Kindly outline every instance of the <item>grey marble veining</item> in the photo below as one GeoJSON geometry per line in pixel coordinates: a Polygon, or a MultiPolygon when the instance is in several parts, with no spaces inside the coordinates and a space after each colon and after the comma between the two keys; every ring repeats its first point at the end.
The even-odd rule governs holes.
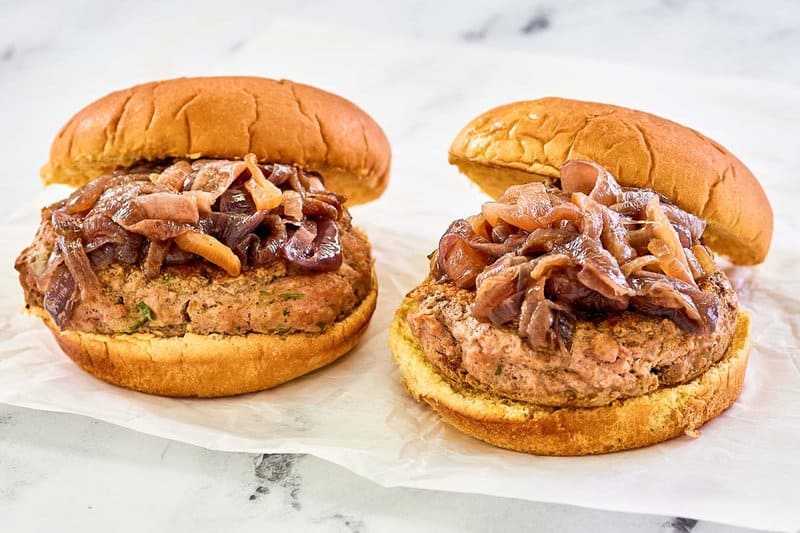
{"type": "MultiPolygon", "coordinates": [[[[275,11],[376,32],[599,59],[717,75],[749,77],[794,84],[800,83],[800,3],[789,1],[750,2],[651,0],[532,2],[509,1],[413,2],[265,2],[228,0],[224,13],[210,11],[215,2],[178,2],[162,7],[162,2],[115,3],[91,0],[78,3],[48,1],[0,3],[0,139],[8,178],[0,180],[0,194],[28,195],[39,187],[34,179],[16,179],[30,168],[30,162],[16,161],[12,147],[20,141],[41,147],[42,160],[53,134],[72,111],[109,88],[160,77],[201,73],[243,47],[275,11]],[[52,99],[54,85],[61,97],[52,99]]],[[[312,457],[293,455],[255,455],[214,452],[139,434],[86,418],[0,406],[0,523],[2,531],[80,531],[221,530],[259,531],[280,525],[280,531],[535,531],[696,532],[745,531],[686,518],[625,514],[491,497],[381,488],[345,470],[312,457]]]]}
{"type": "Polygon", "coordinates": [[[503,531],[581,532],[585,531],[705,533],[747,531],[715,524],[675,518],[606,512],[561,505],[539,504],[518,500],[407,489],[384,489],[337,466],[309,456],[282,454],[257,455],[214,452],[137,433],[74,415],[64,415],[0,406],[0,523],[5,531],[51,531],[56,524],[61,531],[220,531],[264,531],[280,526],[280,531],[403,532],[414,530],[430,532],[503,531]]]}
{"type": "Polygon", "coordinates": [[[476,0],[400,3],[346,1],[357,10],[342,9],[339,4],[317,0],[300,0],[292,10],[325,21],[359,28],[439,40],[461,40],[505,48],[581,57],[613,62],[663,67],[668,69],[714,75],[747,77],[797,84],[800,80],[800,58],[796,52],[800,47],[800,3],[791,0],[758,2],[714,0],[622,0],[595,2],[576,0],[521,2],[513,0],[482,1],[476,0]]]}

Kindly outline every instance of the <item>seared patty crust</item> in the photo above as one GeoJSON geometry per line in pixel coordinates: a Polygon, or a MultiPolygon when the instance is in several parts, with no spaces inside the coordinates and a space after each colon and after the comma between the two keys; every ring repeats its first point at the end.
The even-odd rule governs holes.
{"type": "MultiPolygon", "coordinates": [[[[332,272],[316,273],[303,272],[279,260],[267,266],[252,268],[235,277],[199,260],[193,264],[165,267],[159,277],[148,281],[139,267],[117,263],[96,272],[101,288],[100,295],[88,301],[79,300],[63,329],[105,334],[150,333],[160,336],[179,336],[185,333],[242,335],[250,332],[276,334],[299,332],[318,333],[349,314],[368,294],[371,286],[372,261],[368,242],[358,231],[348,227],[341,230],[343,262],[340,268],[332,272]]],[[[43,292],[34,282],[46,264],[54,245],[55,233],[48,220],[40,228],[34,243],[23,251],[16,262],[27,306],[43,307],[43,292]]]]}
{"type": "Polygon", "coordinates": [[[694,379],[722,358],[729,345],[736,322],[738,307],[736,295],[724,273],[716,272],[698,284],[701,290],[716,293],[723,303],[715,331],[709,335],[690,334],[682,330],[671,320],[633,312],[611,313],[596,319],[582,317],[578,319],[570,351],[534,349],[518,335],[515,329],[478,321],[470,313],[470,306],[474,301],[476,292],[458,288],[452,283],[425,282],[409,294],[419,307],[407,317],[409,326],[429,361],[455,385],[470,387],[508,398],[552,407],[589,407],[606,405],[616,400],[643,395],[662,387],[674,386],[694,379]]]}

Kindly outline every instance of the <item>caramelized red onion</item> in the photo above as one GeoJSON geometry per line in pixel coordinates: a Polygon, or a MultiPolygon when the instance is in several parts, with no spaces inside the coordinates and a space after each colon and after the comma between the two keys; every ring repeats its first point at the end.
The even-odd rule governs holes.
{"type": "Polygon", "coordinates": [[[342,262],[341,246],[338,225],[332,220],[323,218],[316,222],[308,220],[304,221],[282,248],[282,255],[291,263],[313,271],[332,271],[338,269],[342,262]]]}
{"type": "MultiPolygon", "coordinates": [[[[273,214],[269,214],[264,221],[263,226],[269,229],[268,237],[262,240],[251,239],[250,254],[253,264],[258,265],[265,265],[276,260],[279,256],[288,238],[288,232],[286,223],[282,218],[273,214]]],[[[242,246],[242,240],[238,246],[242,246]]]]}
{"type": "Polygon", "coordinates": [[[67,238],[61,235],[56,238],[56,245],[59,249],[65,265],[80,291],[82,299],[89,300],[99,293],[100,287],[99,282],[95,274],[90,261],[84,249],[81,241],[77,238],[67,238]]]}
{"type": "Polygon", "coordinates": [[[94,206],[107,186],[108,182],[113,177],[110,175],[104,175],[93,181],[71,194],[66,203],[66,212],[69,214],[77,214],[86,212],[94,206]]]}
{"type": "Polygon", "coordinates": [[[636,290],[636,294],[631,300],[632,308],[647,314],[669,318],[684,330],[693,333],[712,333],[721,309],[719,301],[716,297],[682,281],[654,272],[642,271],[630,277],[630,282],[636,290]]]}
{"type": "Polygon", "coordinates": [[[147,250],[142,265],[142,269],[145,276],[149,279],[154,279],[161,273],[161,269],[164,262],[169,251],[170,246],[169,242],[153,240],[148,243],[147,250]]]}
{"type": "Polygon", "coordinates": [[[342,206],[344,198],[324,189],[321,179],[295,166],[257,163],[253,155],[246,161],[202,160],[193,161],[179,160],[167,165],[151,164],[99,177],[74,192],[68,199],[44,210],[58,238],[47,267],[37,283],[45,289],[45,308],[60,327],[67,321],[77,300],[90,298],[101,289],[95,271],[116,263],[139,264],[145,276],[151,280],[159,275],[164,265],[188,264],[203,260],[221,262],[217,266],[232,275],[240,271],[232,264],[238,260],[242,269],[260,267],[282,259],[298,269],[317,272],[339,269],[343,259],[338,224],[349,224],[349,216],[342,206]],[[254,181],[277,192],[279,202],[267,205],[246,186],[254,181]],[[175,246],[175,240],[181,241],[183,246],[175,246]]]}
{"type": "Polygon", "coordinates": [[[191,164],[185,160],[180,160],[165,169],[159,174],[155,178],[154,182],[158,184],[166,187],[175,191],[180,191],[187,177],[191,174],[192,170],[191,164]]]}
{"type": "Polygon", "coordinates": [[[439,281],[448,280],[463,288],[476,290],[472,313],[477,319],[513,328],[534,347],[570,349],[577,314],[619,312],[629,309],[648,315],[666,317],[688,332],[703,334],[713,332],[720,310],[718,297],[699,289],[697,283],[717,270],[712,257],[700,240],[706,225],[702,219],[684,211],[649,189],[623,189],[606,169],[588,160],[567,161],[561,168],[561,189],[548,189],[539,182],[512,187],[496,201],[484,204],[481,215],[455,221],[441,238],[434,268],[439,281]]]}
{"type": "Polygon", "coordinates": [[[474,241],[479,238],[471,229],[466,221],[461,220],[453,223],[439,242],[437,264],[439,270],[459,287],[464,288],[471,288],[475,286],[476,278],[490,262],[490,256],[473,246],[470,241],[474,241]]]}
{"type": "Polygon", "coordinates": [[[53,319],[57,326],[62,327],[66,322],[71,314],[73,309],[79,298],[79,291],[74,279],[65,265],[61,262],[54,270],[51,275],[47,284],[43,303],[45,309],[53,319]]]}
{"type": "Polygon", "coordinates": [[[223,193],[219,199],[219,212],[224,213],[230,213],[249,214],[254,212],[255,208],[254,204],[245,191],[239,188],[230,188],[223,193]]]}

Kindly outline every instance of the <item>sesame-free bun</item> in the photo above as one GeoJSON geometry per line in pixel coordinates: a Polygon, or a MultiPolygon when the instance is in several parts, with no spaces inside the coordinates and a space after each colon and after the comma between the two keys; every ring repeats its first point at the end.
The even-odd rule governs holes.
{"type": "Polygon", "coordinates": [[[722,146],[694,130],[651,114],[611,105],[551,97],[509,104],[485,112],[468,123],[457,135],[450,148],[449,160],[491,196],[498,197],[510,185],[558,178],[561,165],[568,159],[583,158],[595,161],[609,170],[623,186],[651,188],[663,194],[683,209],[706,219],[709,225],[703,237],[709,246],[738,264],[755,264],[763,261],[770,245],[773,228],[772,210],[761,186],[746,166],[722,146]]]}
{"type": "Polygon", "coordinates": [[[417,304],[408,297],[400,307],[390,328],[390,346],[407,388],[414,398],[427,403],[437,411],[444,421],[466,434],[499,447],[539,455],[571,456],[606,453],[647,446],[685,434],[694,434],[703,424],[717,416],[733,404],[741,391],[750,350],[749,317],[745,312],[740,314],[730,346],[722,359],[693,381],[673,387],[662,388],[645,395],[614,402],[607,406],[588,408],[550,408],[510,399],[475,390],[463,384],[452,383],[429,362],[410,330],[406,318],[417,304]]]}
{"type": "Polygon", "coordinates": [[[252,333],[238,336],[217,334],[203,335],[189,333],[175,337],[161,337],[140,333],[117,335],[89,333],[72,330],[60,331],[44,308],[32,307],[30,312],[42,318],[65,353],[84,370],[98,378],[112,384],[137,391],[171,397],[222,397],[263,390],[279,385],[331,363],[355,347],[367,327],[375,308],[377,297],[377,282],[373,271],[372,290],[351,313],[319,334],[299,333],[285,335],[252,333]]]}
{"type": "Polygon", "coordinates": [[[176,158],[201,158],[240,159],[249,152],[254,152],[260,161],[295,164],[324,175],[327,189],[347,195],[349,205],[366,202],[379,197],[388,183],[391,154],[386,135],[372,118],[350,101],[317,88],[289,81],[250,77],[208,77],[204,78],[183,78],[147,83],[109,94],[87,106],[69,120],[52,143],[49,162],[41,169],[45,184],[56,183],[79,186],[104,173],[142,161],[176,158]]]}

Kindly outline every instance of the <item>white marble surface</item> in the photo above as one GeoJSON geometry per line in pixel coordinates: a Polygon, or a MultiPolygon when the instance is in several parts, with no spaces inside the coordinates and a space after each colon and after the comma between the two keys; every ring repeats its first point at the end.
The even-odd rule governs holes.
{"type": "Polygon", "coordinates": [[[527,531],[567,533],[588,531],[641,532],[685,532],[712,533],[744,530],[702,522],[673,518],[597,511],[562,505],[548,505],[508,499],[406,489],[384,489],[334,465],[309,456],[232,454],[211,451],[140,434],[74,415],[61,415],[0,406],[0,523],[4,532],[61,531],[194,531],[267,531],[398,532],[527,531]]]}
{"type": "MultiPolygon", "coordinates": [[[[212,3],[194,2],[158,7],[162,2],[113,3],[97,1],[75,3],[37,2],[0,4],[0,139],[7,170],[0,182],[0,195],[32,193],[38,186],[30,174],[31,162],[13,158],[20,142],[38,148],[44,161],[51,137],[64,120],[89,97],[141,80],[206,72],[244,44],[275,11],[347,26],[432,39],[469,41],[522,50],[542,51],[735,77],[751,77],[792,84],[800,82],[800,8],[795,2],[620,2],[610,3],[580,2],[538,3],[506,2],[410,3],[348,2],[336,4],[307,0],[289,4],[228,1],[224,12],[210,11],[212,3]]],[[[623,514],[497,498],[381,488],[342,469],[313,458],[286,455],[258,456],[212,452],[143,435],[85,418],[0,406],[0,521],[4,531],[99,530],[253,530],[273,527],[282,531],[397,531],[417,528],[426,531],[494,531],[517,530],[556,531],[731,531],[728,527],[672,517],[623,514]]]]}

